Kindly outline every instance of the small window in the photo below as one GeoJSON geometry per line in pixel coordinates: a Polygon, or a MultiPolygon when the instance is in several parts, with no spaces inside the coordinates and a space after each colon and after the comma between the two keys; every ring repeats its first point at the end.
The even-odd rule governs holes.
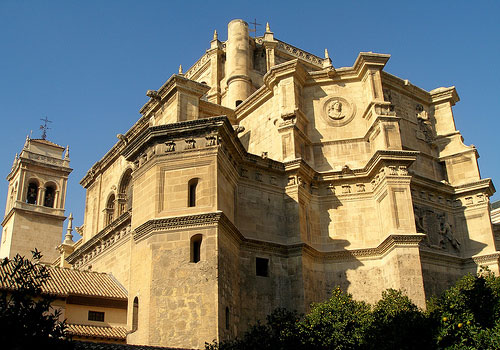
{"type": "Polygon", "coordinates": [[[188,184],[188,206],[191,207],[195,207],[196,205],[196,191],[198,183],[198,179],[191,179],[188,184]]]}
{"type": "Polygon", "coordinates": [[[241,100],[236,100],[235,105],[237,107],[244,101],[241,100]]]}
{"type": "Polygon", "coordinates": [[[112,223],[114,219],[115,203],[115,197],[113,193],[109,198],[107,202],[105,210],[106,214],[105,222],[106,226],[112,223]]]}
{"type": "Polygon", "coordinates": [[[132,327],[132,331],[136,331],[138,328],[138,320],[139,306],[138,297],[136,297],[134,298],[133,307],[133,312],[132,327]]]}
{"type": "Polygon", "coordinates": [[[104,312],[90,311],[88,313],[88,319],[89,321],[93,321],[104,322],[104,312]]]}
{"type": "Polygon", "coordinates": [[[257,256],[256,261],[256,274],[257,276],[268,277],[269,275],[268,267],[269,265],[269,259],[263,258],[258,258],[257,256]]]}
{"type": "Polygon", "coordinates": [[[200,261],[201,257],[201,251],[202,235],[200,234],[196,234],[198,235],[194,235],[191,239],[191,257],[190,261],[194,263],[196,263],[200,261]]]}
{"type": "Polygon", "coordinates": [[[225,312],[225,326],[226,330],[229,330],[229,326],[230,318],[229,320],[230,316],[229,309],[230,308],[226,307],[225,312]]]}

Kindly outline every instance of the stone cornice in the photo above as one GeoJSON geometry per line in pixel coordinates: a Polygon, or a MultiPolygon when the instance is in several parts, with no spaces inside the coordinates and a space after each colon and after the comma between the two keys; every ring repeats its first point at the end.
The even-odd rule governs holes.
{"type": "Polygon", "coordinates": [[[423,262],[427,262],[435,264],[437,262],[443,264],[443,266],[449,266],[449,264],[454,264],[461,267],[465,265],[475,265],[477,266],[493,264],[498,264],[500,259],[500,252],[496,252],[488,254],[480,254],[470,257],[466,258],[448,254],[444,252],[438,252],[429,248],[424,247],[420,247],[420,252],[421,258],[423,262]]]}
{"type": "Polygon", "coordinates": [[[430,91],[430,95],[432,103],[436,104],[444,102],[449,101],[452,106],[456,104],[456,102],[460,101],[460,99],[456,90],[455,86],[454,86],[446,88],[444,87],[437,88],[430,91]]]}
{"type": "Polygon", "coordinates": [[[138,136],[124,147],[121,153],[127,160],[132,161],[137,154],[155,140],[158,139],[167,140],[179,137],[201,133],[206,134],[223,127],[229,132],[232,132],[232,128],[227,117],[223,116],[219,116],[217,117],[213,117],[186,121],[150,127],[146,129],[138,136]]]}
{"type": "Polygon", "coordinates": [[[390,54],[383,54],[368,52],[360,52],[352,68],[357,71],[359,75],[362,75],[368,68],[382,70],[385,66],[390,57],[390,54]]]}
{"type": "Polygon", "coordinates": [[[277,82],[282,79],[288,77],[292,76],[297,79],[301,85],[305,85],[304,84],[307,78],[308,74],[298,59],[296,59],[277,65],[273,66],[263,77],[264,83],[268,88],[268,89],[272,91],[277,82]]]}
{"type": "Polygon", "coordinates": [[[412,185],[415,184],[415,185],[430,189],[437,192],[450,195],[454,193],[454,189],[453,186],[447,183],[442,182],[434,180],[431,179],[417,174],[411,174],[412,176],[412,185]]]}
{"type": "Polygon", "coordinates": [[[487,178],[483,179],[477,181],[459,185],[453,186],[455,194],[464,194],[470,192],[486,191],[488,196],[492,196],[496,191],[491,179],[487,178]]]}
{"type": "Polygon", "coordinates": [[[187,215],[166,218],[152,219],[147,221],[136,228],[133,234],[134,240],[137,241],[145,238],[160,231],[164,231],[181,228],[187,228],[205,226],[211,226],[217,224],[223,214],[220,210],[216,212],[212,212],[199,214],[187,215]]]}
{"type": "Polygon", "coordinates": [[[492,182],[490,178],[483,179],[476,181],[464,184],[458,185],[454,185],[430,179],[417,174],[412,174],[412,184],[426,188],[431,189],[436,192],[451,195],[463,195],[472,192],[486,192],[490,196],[495,193],[495,189],[492,182]]]}
{"type": "Polygon", "coordinates": [[[63,208],[52,208],[39,205],[30,204],[19,201],[15,201],[13,206],[8,212],[5,216],[1,223],[2,226],[4,226],[10,218],[16,211],[25,213],[33,215],[41,216],[62,221],[66,219],[63,208]]]}
{"type": "Polygon", "coordinates": [[[80,245],[76,248],[74,252],[69,255],[66,260],[71,264],[74,264],[75,261],[81,259],[83,255],[95,250],[97,246],[101,246],[104,242],[110,238],[109,236],[113,234],[117,229],[122,228],[130,224],[131,218],[131,212],[127,211],[98,233],[86,242],[80,245]]]}
{"type": "Polygon", "coordinates": [[[207,227],[219,225],[224,228],[236,244],[240,245],[241,249],[255,251],[266,251],[276,253],[285,256],[306,254],[316,258],[339,261],[378,258],[382,258],[396,248],[403,247],[413,247],[417,248],[419,243],[426,236],[423,234],[391,234],[376,247],[363,249],[320,251],[304,243],[292,244],[285,244],[260,240],[245,238],[222,211],[197,214],[165,218],[153,219],[149,220],[135,229],[133,236],[135,241],[143,240],[151,235],[167,231],[172,230],[196,227],[207,227]]]}
{"type": "Polygon", "coordinates": [[[491,263],[498,264],[500,259],[500,252],[495,252],[490,254],[478,255],[472,256],[472,258],[473,262],[478,265],[491,263]]]}
{"type": "Polygon", "coordinates": [[[397,90],[401,93],[414,99],[420,100],[420,102],[427,104],[431,104],[431,98],[430,93],[425,90],[414,85],[408,80],[400,78],[387,72],[383,71],[382,74],[382,85],[389,85],[393,88],[397,90]]]}
{"type": "Polygon", "coordinates": [[[85,188],[88,188],[95,179],[98,174],[104,169],[113,161],[117,158],[125,147],[127,143],[134,139],[141,132],[148,126],[149,122],[148,118],[146,116],[142,116],[126,133],[124,138],[121,140],[116,142],[108,152],[88,170],[85,176],[80,180],[80,184],[85,188]]]}
{"type": "Polygon", "coordinates": [[[44,155],[32,152],[28,150],[24,149],[21,153],[15,164],[7,176],[7,180],[9,181],[19,169],[21,166],[28,164],[50,169],[64,174],[64,176],[68,176],[72,171],[73,169],[69,167],[69,160],[62,159],[44,155]]]}

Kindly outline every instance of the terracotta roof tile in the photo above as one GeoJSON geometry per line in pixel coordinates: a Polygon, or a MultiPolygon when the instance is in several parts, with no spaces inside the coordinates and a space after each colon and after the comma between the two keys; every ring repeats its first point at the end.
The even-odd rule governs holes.
{"type": "Polygon", "coordinates": [[[127,330],[125,327],[95,326],[89,325],[67,324],[67,332],[74,336],[80,336],[87,337],[108,339],[119,340],[126,340],[127,330]]]}
{"type": "MultiPolygon", "coordinates": [[[[107,298],[125,300],[127,299],[127,293],[124,287],[110,274],[64,268],[52,267],[48,269],[50,277],[42,286],[43,293],[66,297],[70,295],[107,298]]],[[[17,289],[19,286],[13,284],[9,277],[9,273],[12,273],[14,265],[12,261],[4,265],[0,264],[0,289],[17,289]]]]}

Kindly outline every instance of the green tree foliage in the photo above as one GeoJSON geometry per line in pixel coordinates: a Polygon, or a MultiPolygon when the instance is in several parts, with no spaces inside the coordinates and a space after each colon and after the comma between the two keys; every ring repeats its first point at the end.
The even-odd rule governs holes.
{"type": "Polygon", "coordinates": [[[305,316],[304,319],[297,324],[297,332],[300,337],[300,343],[310,349],[336,349],[340,350],[349,349],[358,349],[363,346],[365,339],[364,335],[371,321],[372,316],[370,312],[370,306],[366,303],[353,300],[352,295],[345,293],[338,287],[333,290],[331,298],[324,302],[313,304],[310,313],[305,316]]]}
{"type": "Polygon", "coordinates": [[[322,303],[313,304],[310,313],[299,319],[297,314],[280,309],[271,314],[264,325],[258,324],[254,326],[240,339],[226,342],[206,344],[206,350],[261,349],[339,349],[382,350],[386,349],[473,350],[500,349],[500,278],[487,271],[482,271],[476,276],[468,274],[440,296],[429,301],[427,311],[421,310],[406,296],[400,291],[390,289],[383,292],[381,299],[373,306],[352,299],[352,295],[342,292],[338,287],[333,291],[331,298],[322,303]]]}
{"type": "Polygon", "coordinates": [[[437,345],[442,349],[500,349],[500,278],[487,271],[483,271],[476,276],[470,274],[463,277],[452,287],[447,290],[438,298],[431,299],[428,306],[429,316],[438,324],[436,335],[437,345]]]}
{"type": "Polygon", "coordinates": [[[266,323],[262,324],[259,322],[251,327],[244,335],[241,339],[218,343],[214,341],[212,344],[206,344],[206,350],[249,350],[253,349],[266,350],[291,350],[296,348],[297,335],[294,333],[296,324],[299,319],[299,315],[295,312],[291,312],[284,309],[278,308],[266,317],[266,323]]]}
{"type": "Polygon", "coordinates": [[[39,262],[41,254],[35,250],[31,261],[19,255],[10,260],[6,258],[1,262],[4,273],[0,277],[0,284],[5,288],[0,291],[0,344],[3,349],[27,349],[36,347],[58,349],[69,349],[69,343],[64,341],[66,324],[59,321],[60,311],[52,308],[51,304],[54,299],[42,293],[42,285],[50,278],[48,268],[39,262]]]}
{"type": "Polygon", "coordinates": [[[432,320],[424,313],[405,295],[400,291],[392,289],[388,289],[382,293],[382,299],[375,304],[372,313],[372,322],[364,335],[366,340],[366,348],[375,350],[396,349],[402,350],[406,349],[410,350],[431,349],[435,348],[432,331],[433,327],[432,320]]]}

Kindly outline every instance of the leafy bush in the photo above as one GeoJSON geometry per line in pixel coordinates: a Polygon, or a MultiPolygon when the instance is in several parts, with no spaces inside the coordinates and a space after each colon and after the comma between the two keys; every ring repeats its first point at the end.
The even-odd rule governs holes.
{"type": "Polygon", "coordinates": [[[297,347],[295,331],[296,323],[299,319],[299,315],[295,312],[288,311],[279,307],[266,317],[266,323],[262,324],[259,322],[251,327],[249,331],[244,334],[243,338],[234,340],[217,343],[216,341],[210,344],[205,344],[205,350],[248,350],[255,349],[266,350],[276,349],[291,350],[297,347]]]}
{"type": "Polygon", "coordinates": [[[431,349],[435,348],[432,331],[432,320],[427,317],[409,298],[400,291],[392,289],[388,289],[382,293],[382,299],[377,302],[374,307],[372,313],[373,319],[370,326],[365,334],[367,349],[381,350],[388,349],[431,349]]]}
{"type": "Polygon", "coordinates": [[[41,254],[35,249],[32,260],[26,259],[18,254],[12,259],[4,259],[1,263],[5,274],[0,275],[0,284],[5,288],[0,291],[0,343],[3,349],[20,349],[36,347],[58,349],[67,348],[71,344],[60,341],[66,338],[65,333],[66,324],[59,321],[60,311],[52,308],[51,304],[54,299],[42,293],[42,286],[49,278],[48,268],[39,262],[41,254]]]}
{"type": "Polygon", "coordinates": [[[499,313],[500,309],[499,278],[487,271],[481,273],[476,276],[469,274],[460,279],[455,285],[444,292],[441,297],[432,299],[429,303],[428,308],[429,315],[438,325],[436,333],[436,339],[439,347],[445,349],[486,349],[499,348],[499,313]],[[498,346],[492,346],[496,342],[498,346]]]}
{"type": "Polygon", "coordinates": [[[306,315],[304,319],[298,323],[297,327],[301,342],[305,346],[309,349],[358,349],[364,344],[366,330],[371,323],[372,318],[369,305],[363,302],[353,300],[352,295],[345,293],[338,287],[332,293],[331,298],[324,302],[313,304],[310,313],[306,315]]]}
{"type": "Polygon", "coordinates": [[[484,349],[500,349],[500,278],[487,271],[481,271],[477,276],[471,275],[465,276],[440,296],[429,301],[427,311],[422,311],[406,296],[400,291],[390,289],[383,292],[381,300],[371,307],[366,303],[353,300],[351,295],[343,292],[338,287],[333,291],[331,298],[324,302],[313,304],[310,313],[299,320],[297,314],[279,308],[268,317],[265,325],[258,323],[240,339],[228,342],[206,344],[207,350],[260,349],[358,349],[362,350],[407,349],[479,350],[484,349]]]}

